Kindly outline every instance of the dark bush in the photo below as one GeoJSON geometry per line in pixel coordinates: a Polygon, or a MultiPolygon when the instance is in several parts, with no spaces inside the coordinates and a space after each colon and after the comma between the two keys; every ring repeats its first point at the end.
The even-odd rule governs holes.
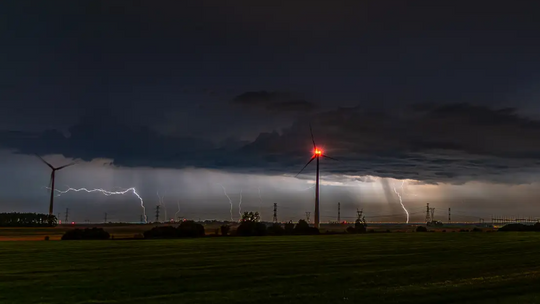
{"type": "Polygon", "coordinates": [[[241,224],[237,227],[236,234],[240,236],[263,236],[267,234],[266,225],[260,222],[260,216],[258,212],[245,212],[242,216],[241,224]]]}
{"type": "Polygon", "coordinates": [[[459,232],[469,232],[469,230],[467,229],[460,229],[459,232]]]}
{"type": "Polygon", "coordinates": [[[250,221],[243,221],[238,227],[236,231],[236,234],[242,236],[262,236],[266,235],[266,227],[263,223],[250,221]]]}
{"type": "Polygon", "coordinates": [[[312,235],[319,234],[319,232],[318,228],[312,227],[310,227],[308,223],[304,220],[299,220],[297,224],[295,225],[294,230],[294,234],[303,235],[312,235]]]}
{"type": "Polygon", "coordinates": [[[294,234],[294,228],[295,226],[293,222],[292,221],[288,221],[290,222],[284,224],[284,226],[285,234],[288,235],[294,234]]]}
{"type": "Polygon", "coordinates": [[[483,230],[481,228],[475,227],[470,231],[473,232],[483,232],[483,230]]]}
{"type": "Polygon", "coordinates": [[[103,228],[99,228],[93,227],[95,228],[77,229],[69,230],[65,232],[61,239],[64,240],[108,240],[110,237],[109,233],[102,229],[103,228]]]}
{"type": "Polygon", "coordinates": [[[416,229],[416,232],[428,232],[428,229],[426,227],[422,226],[418,226],[416,229]]]}
{"type": "Polygon", "coordinates": [[[179,225],[177,229],[178,233],[178,237],[201,237],[205,236],[205,231],[204,226],[193,221],[184,221],[179,225]]]}
{"type": "Polygon", "coordinates": [[[0,227],[41,227],[56,226],[58,221],[55,215],[49,216],[48,214],[28,213],[0,213],[0,227]]]}
{"type": "Polygon", "coordinates": [[[516,223],[512,223],[514,224],[508,224],[498,229],[498,231],[504,232],[511,231],[522,231],[520,232],[527,231],[540,231],[540,223],[536,223],[533,225],[528,225],[516,223]]]}
{"type": "Polygon", "coordinates": [[[157,226],[159,227],[154,227],[150,230],[144,232],[144,238],[174,238],[178,237],[178,233],[177,229],[171,226],[157,226]]]}
{"type": "Polygon", "coordinates": [[[347,230],[348,233],[357,234],[361,233],[365,233],[367,232],[367,228],[365,224],[364,223],[360,221],[356,221],[354,227],[352,226],[348,227],[347,230]]]}
{"type": "Polygon", "coordinates": [[[283,235],[285,234],[285,230],[280,224],[276,223],[273,224],[267,228],[267,231],[268,235],[274,235],[278,236],[283,235]]]}
{"type": "Polygon", "coordinates": [[[51,240],[50,239],[50,237],[49,236],[45,236],[44,240],[47,241],[51,240]]]}
{"type": "Polygon", "coordinates": [[[230,226],[228,225],[223,225],[220,227],[221,233],[222,236],[226,236],[228,235],[230,230],[230,226]]]}
{"type": "Polygon", "coordinates": [[[300,219],[302,220],[297,221],[299,222],[295,225],[294,231],[295,229],[295,232],[300,232],[308,230],[310,227],[308,223],[304,220],[300,219]]]}

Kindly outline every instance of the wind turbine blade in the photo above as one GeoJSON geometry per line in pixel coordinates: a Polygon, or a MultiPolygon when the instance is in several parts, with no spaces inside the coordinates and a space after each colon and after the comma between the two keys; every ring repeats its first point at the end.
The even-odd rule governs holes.
{"type": "Polygon", "coordinates": [[[55,169],[52,165],[47,162],[40,156],[36,154],[37,157],[44,163],[53,170],[55,169]]]}
{"type": "Polygon", "coordinates": [[[296,177],[310,164],[316,157],[317,156],[313,156],[306,164],[298,173],[295,177],[296,177]]]}
{"type": "Polygon", "coordinates": [[[310,127],[311,138],[312,140],[314,149],[316,149],[316,145],[314,139],[312,128],[311,124],[309,125],[310,127]]]}
{"type": "Polygon", "coordinates": [[[54,169],[56,170],[60,170],[67,167],[71,166],[75,164],[75,162],[69,164],[56,168],[54,169]]]}
{"type": "Polygon", "coordinates": [[[337,161],[339,160],[325,155],[321,155],[325,158],[331,159],[337,161]]]}

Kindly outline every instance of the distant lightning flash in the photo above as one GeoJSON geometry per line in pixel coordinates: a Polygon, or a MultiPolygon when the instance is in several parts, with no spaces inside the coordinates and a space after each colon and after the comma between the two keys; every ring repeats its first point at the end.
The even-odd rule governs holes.
{"type": "Polygon", "coordinates": [[[59,190],[57,189],[53,189],[60,194],[57,195],[59,196],[62,194],[66,194],[66,193],[71,191],[75,192],[79,192],[82,191],[90,193],[95,192],[99,192],[107,196],[116,195],[123,195],[129,192],[131,192],[135,195],[137,196],[140,201],[141,208],[143,209],[143,213],[145,221],[146,224],[147,222],[147,218],[146,211],[142,197],[137,193],[135,188],[133,187],[122,191],[109,191],[102,189],[92,189],[90,190],[86,188],[81,188],[77,189],[73,188],[70,188],[64,191],[59,190]]]}
{"type": "Polygon", "coordinates": [[[178,219],[177,216],[180,211],[180,201],[179,199],[177,203],[178,207],[177,212],[175,214],[175,219],[178,219]]]}
{"type": "Polygon", "coordinates": [[[240,217],[241,220],[242,218],[241,206],[242,202],[242,191],[243,191],[241,188],[240,192],[239,207],[239,212],[238,210],[240,217]]]}
{"type": "Polygon", "coordinates": [[[233,204],[231,199],[228,195],[224,186],[222,185],[221,185],[223,189],[225,195],[228,199],[230,204],[230,214],[231,222],[235,221],[233,219],[233,204]]]}
{"type": "MultiPolygon", "coordinates": [[[[398,196],[399,200],[400,203],[402,207],[406,214],[407,218],[406,222],[408,225],[409,221],[409,213],[405,207],[403,203],[402,197],[400,193],[397,191],[395,187],[393,189],[397,196],[398,196]]],[[[400,189],[401,187],[401,191],[403,191],[403,188],[405,180],[403,180],[400,189]]]]}
{"type": "Polygon", "coordinates": [[[313,185],[309,187],[304,189],[298,190],[301,191],[306,191],[315,187],[315,185],[313,185]]]}

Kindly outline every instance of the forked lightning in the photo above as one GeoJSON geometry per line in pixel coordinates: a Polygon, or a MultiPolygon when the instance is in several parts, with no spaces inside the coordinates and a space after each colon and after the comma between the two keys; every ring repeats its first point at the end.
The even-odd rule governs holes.
{"type": "Polygon", "coordinates": [[[70,188],[64,191],[56,189],[54,189],[58,194],[59,192],[58,197],[59,195],[67,193],[71,191],[75,192],[79,192],[83,191],[89,193],[98,192],[103,194],[107,196],[116,195],[123,195],[129,192],[131,192],[135,195],[137,196],[140,201],[140,204],[143,211],[144,219],[145,223],[147,223],[147,218],[146,211],[142,197],[137,193],[135,188],[133,187],[122,191],[109,191],[102,189],[93,189],[81,188],[77,189],[73,188],[70,188]]]}

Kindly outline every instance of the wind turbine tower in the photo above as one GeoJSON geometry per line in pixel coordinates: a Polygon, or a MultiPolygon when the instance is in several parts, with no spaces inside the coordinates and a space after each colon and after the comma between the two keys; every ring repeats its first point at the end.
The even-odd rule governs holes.
{"type": "Polygon", "coordinates": [[[42,158],[41,156],[37,155],[38,158],[42,161],[52,170],[51,173],[50,181],[49,185],[50,193],[49,216],[49,218],[52,218],[53,214],[54,193],[55,187],[55,175],[56,171],[57,171],[75,164],[76,163],[72,163],[62,166],[58,167],[54,167],[42,158]]]}
{"type": "Polygon", "coordinates": [[[314,154],[311,158],[296,176],[297,176],[316,158],[316,175],[315,198],[315,209],[314,216],[315,214],[314,222],[315,220],[314,226],[319,229],[320,226],[319,200],[319,190],[320,172],[319,168],[320,160],[319,162],[320,157],[329,158],[327,159],[338,160],[336,159],[325,155],[321,149],[317,147],[314,138],[311,126],[310,124],[310,130],[312,142],[313,144],[314,154]]]}

